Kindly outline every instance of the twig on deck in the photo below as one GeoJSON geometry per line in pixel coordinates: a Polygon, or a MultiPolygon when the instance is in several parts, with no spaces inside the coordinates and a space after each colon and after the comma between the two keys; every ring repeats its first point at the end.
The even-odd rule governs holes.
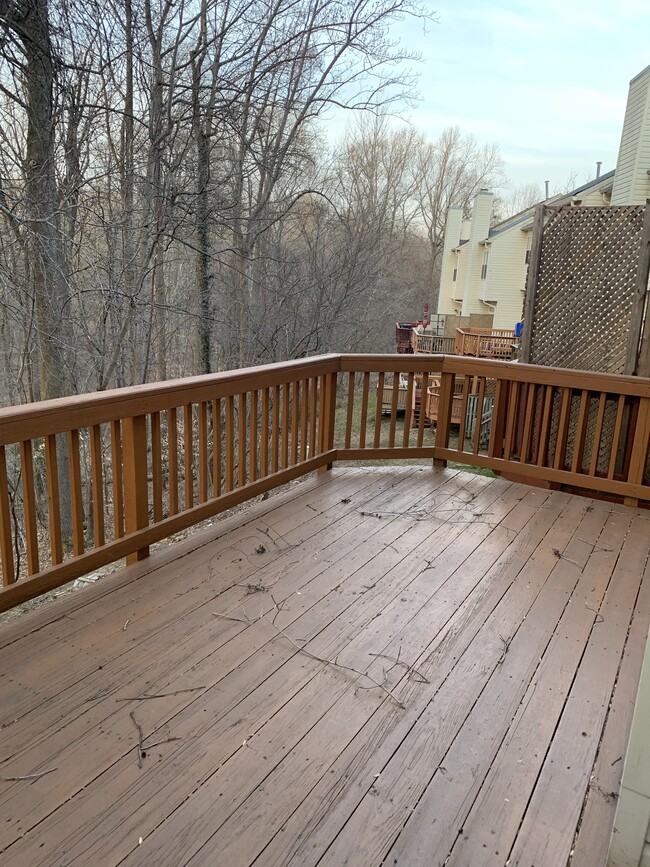
{"type": "MultiPolygon", "coordinates": [[[[397,665],[403,666],[407,670],[407,674],[413,673],[420,678],[420,682],[429,684],[430,680],[419,671],[414,665],[410,665],[402,660],[398,657],[394,657],[380,653],[373,653],[369,652],[369,655],[374,657],[381,658],[391,661],[397,665]]],[[[401,646],[399,652],[401,654],[401,646]]]]}
{"type": "Polygon", "coordinates": [[[557,548],[553,548],[552,552],[558,559],[562,559],[567,561],[577,566],[578,568],[583,569],[583,565],[576,561],[566,556],[557,548]]]}
{"type": "Polygon", "coordinates": [[[246,587],[246,595],[251,595],[258,592],[265,592],[270,588],[261,582],[260,582],[256,584],[246,583],[248,584],[238,584],[235,586],[246,587]]]}
{"type": "Polygon", "coordinates": [[[359,513],[362,516],[381,518],[387,516],[409,517],[419,521],[431,516],[427,512],[423,510],[398,512],[384,511],[375,511],[369,512],[360,510],[359,513]]]}
{"type": "Polygon", "coordinates": [[[197,691],[206,690],[207,686],[199,686],[191,688],[186,688],[168,692],[157,694],[144,694],[132,697],[120,698],[116,699],[116,702],[132,701],[136,701],[150,699],[157,699],[197,691]]]}
{"type": "Polygon", "coordinates": [[[153,743],[145,746],[144,749],[146,750],[150,750],[160,745],[175,741],[181,740],[181,737],[177,736],[173,736],[153,743]]]}
{"type": "MultiPolygon", "coordinates": [[[[277,537],[284,543],[287,548],[292,548],[297,547],[296,545],[288,542],[284,536],[274,529],[277,537]]],[[[277,539],[273,538],[268,530],[261,527],[255,528],[266,535],[273,544],[277,547],[277,539]]]]}
{"type": "Polygon", "coordinates": [[[138,731],[139,738],[138,749],[138,765],[141,769],[143,765],[143,731],[141,726],[136,720],[133,710],[129,714],[132,720],[138,731]]]}
{"type": "Polygon", "coordinates": [[[273,621],[263,614],[253,620],[246,618],[234,618],[218,612],[212,612],[213,616],[219,617],[250,625],[263,620],[268,623],[281,635],[285,638],[299,651],[311,658],[322,663],[349,671],[366,678],[373,684],[373,688],[379,688],[391,698],[400,708],[405,709],[405,705],[388,689],[365,672],[343,664],[334,659],[334,660],[318,656],[312,653],[299,644],[280,628],[275,624],[274,620],[281,608],[271,596],[274,602],[276,610],[276,614],[273,621]]]}
{"type": "Polygon", "coordinates": [[[503,647],[501,655],[497,662],[497,666],[498,665],[502,664],[505,659],[507,653],[512,640],[512,638],[506,639],[503,636],[499,635],[499,637],[503,644],[503,647]]]}
{"type": "Polygon", "coordinates": [[[126,631],[127,628],[130,622],[130,618],[127,618],[122,628],[122,631],[126,631]]]}
{"type": "Polygon", "coordinates": [[[597,609],[593,608],[585,603],[585,607],[589,610],[595,613],[596,615],[595,623],[600,623],[604,622],[604,618],[597,609]]]}
{"type": "Polygon", "coordinates": [[[311,658],[324,664],[343,669],[368,679],[375,687],[380,689],[394,701],[400,708],[405,709],[405,706],[389,689],[366,673],[353,667],[340,663],[335,659],[333,660],[313,654],[300,645],[295,641],[285,632],[270,621],[271,625],[298,650],[311,658]]]}
{"type": "Polygon", "coordinates": [[[24,775],[8,777],[0,777],[0,781],[8,782],[11,781],[16,781],[33,780],[38,779],[48,774],[58,770],[58,767],[54,767],[41,772],[24,775]]]}

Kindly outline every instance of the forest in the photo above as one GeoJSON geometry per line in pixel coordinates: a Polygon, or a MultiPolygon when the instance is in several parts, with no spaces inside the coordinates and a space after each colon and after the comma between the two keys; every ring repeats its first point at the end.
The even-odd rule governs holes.
{"type": "Polygon", "coordinates": [[[7,405],[311,355],[328,351],[390,351],[394,320],[420,316],[424,301],[434,305],[445,216],[449,205],[467,207],[477,189],[503,184],[503,164],[498,149],[453,126],[432,139],[394,117],[416,94],[417,59],[391,36],[392,25],[408,16],[431,28],[431,51],[435,51],[435,17],[412,0],[56,0],[0,0],[0,404],[7,405]],[[342,113],[350,118],[346,133],[333,141],[329,127],[342,113]]]}

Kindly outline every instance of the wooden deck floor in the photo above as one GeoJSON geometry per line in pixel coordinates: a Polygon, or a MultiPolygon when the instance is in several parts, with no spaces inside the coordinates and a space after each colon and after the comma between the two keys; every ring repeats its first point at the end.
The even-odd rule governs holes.
{"type": "Polygon", "coordinates": [[[650,613],[650,516],[637,510],[454,471],[412,467],[397,469],[340,469],[264,503],[0,630],[0,865],[254,865],[360,865],[504,865],[598,867],[604,864],[650,613]],[[138,724],[144,736],[144,757],[138,760],[138,724]],[[43,772],[37,779],[10,779],[43,772]]]}

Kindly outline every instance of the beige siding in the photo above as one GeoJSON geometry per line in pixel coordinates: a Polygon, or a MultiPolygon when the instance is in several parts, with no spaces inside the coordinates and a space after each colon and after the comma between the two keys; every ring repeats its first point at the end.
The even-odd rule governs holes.
{"type": "Polygon", "coordinates": [[[650,177],[647,173],[650,168],[650,66],[631,81],[629,92],[612,195],[612,204],[643,204],[650,195],[650,177]]]}
{"type": "Polygon", "coordinates": [[[463,298],[462,315],[466,316],[475,313],[483,313],[488,312],[481,300],[481,268],[483,263],[484,249],[481,242],[485,240],[489,232],[493,198],[493,194],[487,191],[480,191],[474,199],[470,237],[467,245],[468,249],[463,281],[463,298]]]}
{"type": "Polygon", "coordinates": [[[457,310],[453,302],[456,292],[458,280],[454,282],[453,277],[454,270],[457,266],[458,254],[454,251],[460,243],[463,219],[462,208],[451,208],[448,213],[446,222],[445,231],[437,312],[443,314],[452,314],[457,310]]]}
{"type": "Polygon", "coordinates": [[[483,300],[496,304],[493,323],[495,328],[514,328],[515,323],[521,320],[527,270],[526,257],[528,234],[517,226],[492,238],[487,278],[482,295],[483,300]]]}

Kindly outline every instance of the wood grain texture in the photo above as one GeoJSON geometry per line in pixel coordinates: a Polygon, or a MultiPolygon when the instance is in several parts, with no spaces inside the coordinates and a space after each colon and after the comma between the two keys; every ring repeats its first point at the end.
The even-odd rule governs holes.
{"type": "MultiPolygon", "coordinates": [[[[621,728],[637,683],[650,608],[647,519],[633,509],[455,471],[416,467],[337,469],[323,478],[306,481],[185,541],[5,628],[3,702],[0,708],[2,777],[56,767],[37,782],[5,782],[0,793],[0,859],[17,864],[188,865],[231,864],[235,867],[291,867],[399,864],[502,864],[511,855],[524,866],[566,864],[580,816],[589,829],[588,853],[601,853],[611,831],[611,812],[601,810],[589,778],[609,786],[606,770],[626,744],[621,728]],[[139,769],[131,710],[144,730],[146,755],[139,769]],[[341,665],[326,665],[296,647],[341,665]],[[383,682],[404,707],[376,686],[383,682]]],[[[172,518],[176,522],[206,517],[214,501],[172,518]]],[[[161,528],[151,525],[142,537],[150,543],[161,528]]]]}

